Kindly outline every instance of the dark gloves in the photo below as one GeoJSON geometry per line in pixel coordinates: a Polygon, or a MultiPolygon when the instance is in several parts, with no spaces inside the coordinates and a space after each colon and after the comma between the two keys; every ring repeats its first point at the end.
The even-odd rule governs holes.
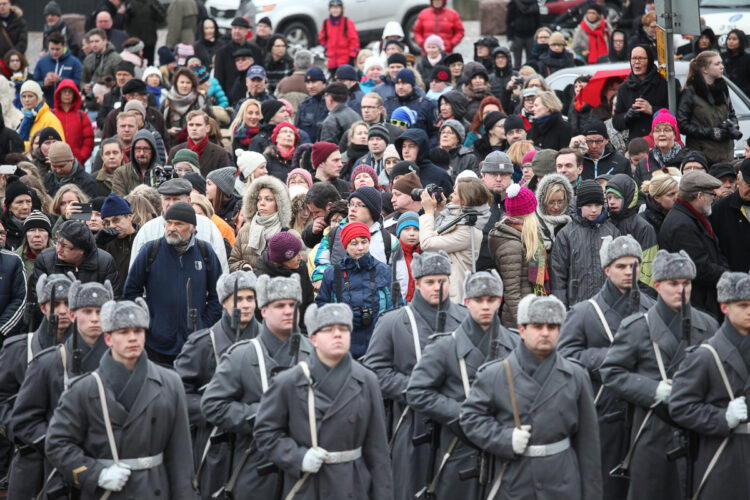
{"type": "Polygon", "coordinates": [[[101,247],[105,245],[117,237],[119,233],[116,229],[112,228],[104,228],[98,231],[95,239],[96,241],[97,247],[101,247]]]}
{"type": "Polygon", "coordinates": [[[719,124],[719,128],[722,128],[726,133],[727,139],[730,138],[734,140],[738,140],[742,137],[742,133],[739,129],[738,124],[730,119],[726,119],[719,124]]]}
{"type": "Polygon", "coordinates": [[[711,133],[710,138],[717,142],[722,142],[728,139],[729,136],[725,128],[720,127],[716,127],[711,129],[711,133]]]}
{"type": "Polygon", "coordinates": [[[632,108],[629,108],[624,117],[625,123],[629,123],[636,119],[640,113],[640,112],[631,107],[632,108]]]}

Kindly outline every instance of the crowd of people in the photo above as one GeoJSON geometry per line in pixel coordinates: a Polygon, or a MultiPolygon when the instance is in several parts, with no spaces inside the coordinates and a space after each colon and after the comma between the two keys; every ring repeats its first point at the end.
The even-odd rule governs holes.
{"type": "Polygon", "coordinates": [[[709,27],[677,54],[691,65],[674,110],[668,110],[667,85],[655,62],[656,17],[652,1],[631,0],[615,20],[604,5],[588,1],[577,8],[577,26],[570,37],[542,25],[536,0],[510,0],[505,47],[492,35],[476,40],[471,58],[456,51],[465,36],[461,17],[442,0],[430,0],[413,27],[415,54],[400,23],[389,21],[376,45],[365,49],[342,1],[331,0],[317,40],[326,53],[322,63],[275,32],[269,17],[233,19],[228,39],[197,0],[106,0],[87,16],[85,33],[64,21],[60,4],[45,4],[43,45],[31,48],[21,6],[0,0],[0,369],[0,466],[8,498],[241,498],[414,498],[747,499],[750,495],[748,410],[744,394],[750,368],[750,141],[739,159],[734,146],[742,138],[726,78],[750,91],[747,36],[731,30],[722,48],[709,27]],[[631,70],[598,78],[594,69],[564,89],[552,89],[546,79],[560,68],[627,61],[631,70]],[[156,29],[167,23],[166,45],[157,47],[156,29]],[[38,51],[42,54],[32,69],[26,55],[38,51]]]}

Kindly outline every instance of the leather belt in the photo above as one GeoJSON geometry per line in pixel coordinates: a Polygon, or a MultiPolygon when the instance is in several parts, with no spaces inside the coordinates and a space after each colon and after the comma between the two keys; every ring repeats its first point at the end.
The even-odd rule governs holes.
{"type": "Polygon", "coordinates": [[[737,434],[750,434],[750,423],[742,423],[735,427],[732,431],[732,433],[737,434]]]}
{"type": "Polygon", "coordinates": [[[562,440],[554,443],[543,445],[530,445],[523,451],[523,456],[535,458],[553,455],[560,453],[571,447],[570,438],[565,438],[562,440]]]}
{"type": "MultiPolygon", "coordinates": [[[[127,466],[133,471],[146,470],[162,465],[163,461],[163,453],[159,453],[158,455],[146,457],[142,457],[130,459],[120,459],[119,464],[127,466]]],[[[97,461],[103,465],[110,466],[116,463],[111,459],[98,459],[97,461]]]]}
{"type": "Polygon", "coordinates": [[[359,459],[362,455],[362,449],[363,448],[359,447],[355,449],[333,452],[327,451],[328,456],[324,461],[325,464],[336,464],[350,462],[359,459]]]}

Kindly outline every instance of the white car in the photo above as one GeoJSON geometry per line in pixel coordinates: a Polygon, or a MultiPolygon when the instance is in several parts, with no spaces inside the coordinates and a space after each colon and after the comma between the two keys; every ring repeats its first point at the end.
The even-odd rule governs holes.
{"type": "MultiPolygon", "coordinates": [[[[256,22],[263,17],[268,17],[272,23],[273,31],[284,35],[290,45],[297,45],[303,48],[310,48],[317,45],[318,34],[322,23],[328,15],[328,0],[310,0],[303,2],[296,0],[206,0],[205,4],[210,16],[216,19],[218,25],[223,32],[229,31],[232,19],[237,15],[248,15],[243,13],[252,9],[255,17],[249,17],[256,22]]],[[[430,4],[428,0],[344,0],[344,15],[355,22],[362,46],[371,41],[379,40],[386,23],[394,20],[401,23],[413,49],[413,28],[419,12],[430,4]]]]}

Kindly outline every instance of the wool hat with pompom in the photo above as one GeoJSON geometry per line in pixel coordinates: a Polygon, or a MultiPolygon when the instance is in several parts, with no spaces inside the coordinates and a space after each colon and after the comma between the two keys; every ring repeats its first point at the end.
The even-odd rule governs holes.
{"type": "Polygon", "coordinates": [[[533,213],[536,209],[537,205],[537,201],[534,193],[530,190],[517,184],[512,184],[506,191],[506,195],[505,204],[506,212],[509,217],[517,217],[527,215],[533,213]]]}

